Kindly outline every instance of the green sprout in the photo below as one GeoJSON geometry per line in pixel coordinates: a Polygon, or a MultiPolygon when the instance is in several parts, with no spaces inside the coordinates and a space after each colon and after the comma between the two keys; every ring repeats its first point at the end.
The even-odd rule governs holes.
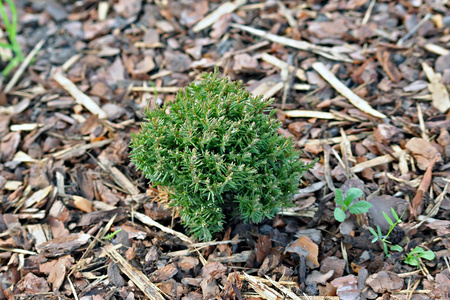
{"type": "Polygon", "coordinates": [[[8,34],[9,43],[0,43],[0,47],[11,50],[14,54],[13,58],[3,55],[2,57],[10,61],[7,66],[2,70],[2,75],[5,77],[21,62],[25,59],[16,38],[17,34],[17,20],[18,20],[16,8],[12,0],[4,0],[8,4],[11,11],[12,17],[10,21],[6,12],[3,0],[0,1],[0,13],[3,20],[6,31],[8,34]]]}
{"type": "Polygon", "coordinates": [[[434,259],[436,256],[434,252],[430,250],[427,250],[427,251],[422,248],[418,246],[417,246],[406,255],[405,262],[406,263],[412,266],[419,267],[420,265],[420,259],[425,259],[430,261],[434,259]]]}
{"type": "MultiPolygon", "coordinates": [[[[388,244],[392,244],[391,243],[388,239],[391,233],[398,224],[402,222],[401,217],[399,217],[395,210],[391,207],[391,212],[395,220],[395,222],[383,211],[383,215],[389,225],[389,229],[387,234],[383,236],[380,226],[377,225],[377,230],[376,232],[373,228],[369,227],[369,231],[371,232],[374,237],[371,242],[374,243],[378,241],[382,242],[384,252],[387,257],[389,257],[388,250],[388,244]]],[[[401,246],[397,245],[393,245],[389,247],[390,250],[395,251],[401,252],[403,250],[401,246]]],[[[403,216],[404,212],[402,215],[403,216]]]]}
{"type": "Polygon", "coordinates": [[[351,213],[356,215],[357,214],[367,213],[372,204],[366,201],[357,201],[353,203],[355,199],[359,198],[363,195],[363,191],[358,188],[350,188],[347,192],[345,200],[343,198],[343,194],[342,190],[338,189],[335,190],[335,197],[336,207],[334,211],[334,216],[336,220],[340,222],[344,222],[346,218],[346,212],[347,210],[351,213]]]}
{"type": "Polygon", "coordinates": [[[103,237],[103,239],[105,239],[111,241],[115,236],[116,235],[121,231],[123,230],[121,228],[103,237]]]}

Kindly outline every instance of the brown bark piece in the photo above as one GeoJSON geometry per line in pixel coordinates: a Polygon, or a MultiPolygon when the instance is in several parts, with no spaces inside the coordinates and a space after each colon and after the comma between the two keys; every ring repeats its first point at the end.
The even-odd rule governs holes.
{"type": "Polygon", "coordinates": [[[178,269],[174,263],[166,265],[160,269],[157,270],[151,274],[150,273],[149,279],[153,282],[157,283],[165,281],[170,279],[178,273],[178,269]]]}
{"type": "Polygon", "coordinates": [[[389,292],[391,293],[403,289],[404,285],[404,281],[396,274],[392,272],[381,271],[377,273],[369,276],[370,277],[366,280],[366,284],[370,286],[376,293],[382,293],[389,292]]]}
{"type": "Polygon", "coordinates": [[[59,290],[63,283],[66,276],[67,270],[69,270],[74,262],[74,259],[70,256],[66,256],[58,259],[58,260],[53,267],[50,272],[47,280],[52,283],[52,287],[53,291],[55,291],[59,290]]]}
{"type": "Polygon", "coordinates": [[[55,257],[70,253],[78,249],[85,244],[86,244],[91,237],[90,235],[82,233],[77,233],[75,234],[71,234],[67,236],[61,236],[53,239],[47,242],[40,244],[37,248],[44,256],[49,257],[55,257]]]}
{"type": "Polygon", "coordinates": [[[123,208],[118,208],[113,210],[105,211],[99,211],[93,212],[86,214],[84,214],[78,223],[78,226],[86,226],[98,223],[102,221],[104,222],[108,222],[113,216],[117,214],[116,219],[115,217],[115,222],[119,222],[124,219],[127,218],[127,214],[123,208]]]}
{"type": "Polygon", "coordinates": [[[340,258],[333,256],[329,256],[331,257],[326,257],[321,261],[320,272],[324,274],[331,270],[335,271],[331,278],[337,278],[342,277],[343,274],[345,269],[346,263],[344,259],[338,259],[340,258]]]}

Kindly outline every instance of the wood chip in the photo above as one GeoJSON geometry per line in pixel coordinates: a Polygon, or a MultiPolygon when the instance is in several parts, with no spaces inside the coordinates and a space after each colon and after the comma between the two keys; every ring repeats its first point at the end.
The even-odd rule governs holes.
{"type": "Polygon", "coordinates": [[[139,195],[140,193],[139,189],[138,189],[134,183],[133,183],[121,172],[117,168],[113,166],[112,162],[108,160],[105,156],[100,156],[99,158],[101,165],[102,168],[106,171],[110,173],[114,180],[117,184],[128,192],[128,194],[133,195],[139,195]]]}
{"type": "Polygon", "coordinates": [[[112,142],[112,139],[105,139],[107,140],[103,140],[96,142],[94,142],[89,144],[85,144],[77,145],[73,147],[63,150],[53,154],[52,156],[56,159],[66,159],[83,151],[94,148],[101,147],[102,147],[112,142]]]}
{"type": "Polygon", "coordinates": [[[263,96],[263,99],[269,99],[283,88],[284,84],[283,82],[277,82],[270,80],[266,81],[265,81],[252,91],[252,95],[253,94],[257,96],[263,96]]]}
{"type": "Polygon", "coordinates": [[[74,200],[74,204],[78,209],[87,213],[89,213],[93,211],[93,206],[92,201],[80,196],[74,195],[73,198],[74,200]]]}
{"type": "Polygon", "coordinates": [[[40,202],[46,198],[53,188],[51,185],[34,193],[28,198],[25,200],[24,207],[27,208],[32,206],[40,202]]]}

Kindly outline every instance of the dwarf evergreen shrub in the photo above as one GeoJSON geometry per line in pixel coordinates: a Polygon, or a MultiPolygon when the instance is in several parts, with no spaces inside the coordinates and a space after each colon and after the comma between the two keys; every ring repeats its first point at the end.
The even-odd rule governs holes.
{"type": "Polygon", "coordinates": [[[193,83],[177,94],[174,102],[146,112],[147,118],[138,134],[133,136],[132,143],[131,159],[143,173],[153,184],[169,187],[171,195],[169,204],[178,209],[183,223],[195,237],[205,240],[210,240],[213,234],[222,230],[226,215],[231,214],[248,222],[258,223],[265,218],[272,218],[280,209],[292,205],[292,196],[298,187],[301,174],[313,165],[305,165],[299,158],[300,152],[295,150],[292,140],[281,135],[276,131],[282,124],[273,117],[275,111],[268,108],[270,102],[254,96],[247,92],[240,82],[232,82],[228,79],[221,77],[216,73],[203,74],[202,81],[193,83]]]}

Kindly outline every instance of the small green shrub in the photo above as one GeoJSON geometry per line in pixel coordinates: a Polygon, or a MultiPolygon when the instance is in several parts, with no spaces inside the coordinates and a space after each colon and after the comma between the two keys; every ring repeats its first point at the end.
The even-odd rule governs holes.
{"type": "Polygon", "coordinates": [[[244,221],[257,223],[266,218],[271,218],[282,209],[292,205],[292,195],[298,188],[301,174],[312,167],[313,163],[306,165],[299,158],[300,152],[294,149],[293,141],[279,134],[277,130],[282,124],[273,117],[275,111],[268,108],[270,102],[254,96],[247,92],[240,82],[232,82],[228,79],[222,78],[216,73],[203,74],[201,82],[191,84],[178,93],[174,103],[146,112],[147,118],[138,134],[133,136],[131,159],[153,185],[167,186],[171,192],[170,205],[178,210],[184,225],[194,236],[204,240],[210,240],[213,234],[222,230],[226,215],[241,217],[244,221]]]}
{"type": "Polygon", "coordinates": [[[372,204],[366,201],[358,201],[353,204],[354,200],[362,196],[363,192],[358,188],[351,188],[347,191],[345,200],[343,198],[343,194],[342,190],[338,189],[335,190],[335,197],[336,207],[334,211],[334,218],[340,222],[344,222],[346,218],[346,213],[347,209],[351,213],[356,215],[357,214],[367,213],[372,204]]]}

